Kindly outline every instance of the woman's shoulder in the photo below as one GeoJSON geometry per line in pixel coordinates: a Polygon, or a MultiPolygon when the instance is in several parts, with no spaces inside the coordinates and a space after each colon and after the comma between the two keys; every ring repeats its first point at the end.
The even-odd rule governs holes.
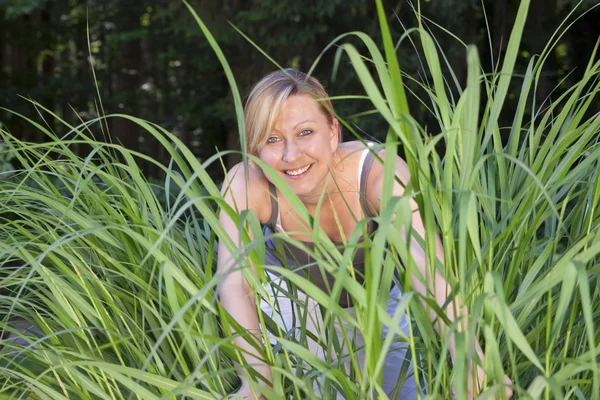
{"type": "Polygon", "coordinates": [[[353,167],[358,167],[365,150],[367,150],[373,142],[358,141],[354,141],[344,142],[339,145],[337,150],[339,157],[339,165],[344,171],[349,169],[345,167],[350,167],[350,171],[346,171],[352,173],[354,172],[350,172],[356,168],[353,167]]]}
{"type": "Polygon", "coordinates": [[[257,215],[261,222],[263,222],[269,219],[271,210],[269,190],[269,183],[262,170],[257,165],[252,162],[245,163],[241,162],[232,167],[226,174],[221,191],[228,203],[240,212],[247,209],[252,211],[257,215]]]}
{"type": "Polygon", "coordinates": [[[374,142],[365,142],[357,140],[353,141],[343,142],[339,144],[338,149],[339,154],[342,160],[352,160],[355,158],[360,158],[364,150],[366,150],[369,146],[369,144],[374,142]]]}
{"type": "Polygon", "coordinates": [[[367,141],[353,140],[355,141],[348,141],[340,143],[339,146],[342,150],[347,151],[359,151],[363,150],[367,148],[375,142],[367,141]]]}

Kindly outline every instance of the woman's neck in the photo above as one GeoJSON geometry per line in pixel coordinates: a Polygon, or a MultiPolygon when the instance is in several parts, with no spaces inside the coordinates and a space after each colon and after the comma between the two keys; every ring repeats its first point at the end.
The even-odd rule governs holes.
{"type": "Polygon", "coordinates": [[[342,191],[339,184],[340,180],[343,180],[343,164],[344,158],[340,151],[339,147],[333,154],[331,166],[327,175],[323,180],[322,184],[317,186],[313,191],[314,192],[297,196],[309,210],[314,210],[320,202],[330,204],[336,204],[341,201],[344,201],[342,191]]]}
{"type": "Polygon", "coordinates": [[[305,206],[310,210],[314,210],[321,203],[323,208],[327,203],[327,208],[329,208],[329,204],[334,205],[344,201],[342,190],[339,185],[334,174],[335,173],[330,173],[325,180],[319,191],[312,194],[298,196],[305,206]]]}

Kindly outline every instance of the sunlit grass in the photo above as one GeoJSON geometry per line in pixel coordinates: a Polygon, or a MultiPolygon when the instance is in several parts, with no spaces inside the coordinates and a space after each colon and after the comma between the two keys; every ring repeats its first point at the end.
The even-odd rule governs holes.
{"type": "MultiPolygon", "coordinates": [[[[348,265],[365,223],[361,223],[341,252],[316,228],[314,256],[320,267],[337,275],[335,291],[345,287],[355,296],[356,316],[350,316],[311,282],[283,267],[265,266],[262,230],[255,215],[234,216],[247,230],[244,247],[237,249],[218,224],[218,212],[231,212],[205,168],[176,137],[155,125],[126,115],[105,118],[130,118],[162,143],[174,162],[165,171],[164,192],[179,194],[161,202],[135,160],[153,161],[149,156],[91,139],[87,128],[97,129],[102,119],[71,127],[68,137],[58,138],[33,120],[30,125],[50,137],[45,144],[23,143],[2,128],[2,159],[9,153],[18,169],[0,182],[1,221],[0,228],[0,325],[5,332],[0,347],[0,392],[5,398],[76,399],[223,398],[239,384],[231,360],[240,358],[224,324],[247,334],[219,308],[214,289],[219,280],[214,276],[216,240],[226,240],[243,269],[253,262],[260,278],[247,274],[258,294],[264,294],[265,270],[274,270],[320,303],[327,321],[342,320],[361,331],[366,340],[364,370],[353,360],[349,372],[335,355],[344,343],[326,340],[327,328],[315,336],[330,354],[323,361],[306,349],[307,333],[286,332],[264,315],[260,320],[274,345],[263,350],[264,359],[273,366],[274,393],[265,393],[266,398],[281,399],[283,392],[301,399],[334,398],[338,390],[348,398],[382,398],[378,378],[392,335],[380,341],[378,327],[398,324],[383,311],[394,270],[400,271],[408,311],[414,325],[407,342],[418,367],[418,380],[428,398],[450,399],[453,386],[458,398],[466,398],[467,362],[473,355],[473,337],[478,336],[484,345],[488,376],[482,398],[492,398],[503,391],[499,384],[505,372],[512,378],[517,398],[600,398],[600,292],[599,288],[600,116],[592,107],[599,89],[600,62],[590,62],[580,81],[541,110],[531,101],[545,56],[532,60],[522,79],[518,106],[511,127],[498,127],[510,82],[515,79],[515,61],[529,2],[523,0],[500,71],[490,76],[483,73],[475,47],[465,48],[469,79],[456,104],[449,99],[435,42],[423,27],[410,33],[419,37],[433,83],[422,100],[435,114],[440,126],[424,128],[411,118],[388,26],[382,25],[384,56],[369,37],[357,35],[367,46],[367,55],[345,42],[339,49],[339,58],[348,57],[376,111],[390,124],[385,150],[404,147],[414,189],[428,234],[423,240],[432,262],[434,234],[437,230],[444,246],[446,264],[438,265],[470,312],[469,331],[458,334],[458,355],[454,365],[448,360],[448,338],[438,336],[403,273],[413,263],[399,230],[410,223],[407,199],[384,198],[378,231],[371,241],[368,269],[382,280],[369,280],[363,289],[350,278],[352,271],[338,266],[348,265]],[[75,144],[87,144],[94,150],[83,159],[72,150],[75,144]],[[436,144],[444,141],[446,153],[437,155],[436,144]],[[321,393],[315,393],[315,384],[324,385],[321,393]]],[[[266,169],[301,216],[314,225],[305,207],[274,173],[266,169]]],[[[242,123],[241,101],[235,89],[237,119],[242,123]]],[[[385,180],[393,180],[393,165],[385,165],[385,180]]],[[[200,25],[214,49],[219,47],[208,31],[200,25]]],[[[300,307],[304,304],[293,290],[288,294],[300,307]]],[[[235,79],[226,66],[233,89],[235,79]]],[[[431,299],[427,303],[443,315],[431,299]]]]}

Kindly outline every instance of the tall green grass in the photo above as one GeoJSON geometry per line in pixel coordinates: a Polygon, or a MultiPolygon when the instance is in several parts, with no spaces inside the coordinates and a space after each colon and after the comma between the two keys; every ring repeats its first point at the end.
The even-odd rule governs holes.
{"type": "MultiPolygon", "coordinates": [[[[402,145],[412,176],[410,185],[428,231],[425,238],[414,237],[426,246],[430,268],[439,267],[469,311],[469,330],[456,334],[458,351],[454,364],[448,359],[448,338],[435,334],[426,309],[402,273],[415,271],[400,229],[410,226],[408,201],[384,194],[378,232],[371,238],[367,269],[372,273],[363,289],[352,280],[348,265],[365,225],[361,222],[341,252],[316,228],[314,256],[320,267],[337,275],[335,291],[347,288],[356,298],[356,317],[349,315],[309,281],[283,267],[264,266],[264,237],[254,214],[235,216],[204,169],[221,155],[201,164],[174,135],[154,124],[119,114],[66,127],[70,133],[61,139],[32,119],[30,125],[50,137],[44,144],[21,142],[2,127],[2,160],[9,155],[19,168],[0,182],[0,326],[4,332],[0,347],[0,392],[2,398],[89,399],[221,398],[234,391],[238,383],[232,361],[241,360],[227,327],[233,327],[237,335],[248,335],[221,309],[216,299],[215,252],[217,239],[227,242],[242,269],[250,259],[257,268],[259,280],[247,273],[258,294],[264,295],[265,271],[274,270],[320,303],[328,326],[335,319],[357,328],[366,339],[364,369],[355,362],[355,353],[339,350],[352,344],[327,339],[327,328],[315,336],[329,355],[322,361],[306,349],[307,331],[286,332],[264,315],[260,320],[274,345],[261,350],[264,359],[273,366],[274,392],[264,392],[265,398],[334,398],[339,391],[347,398],[385,398],[378,385],[384,355],[394,337],[379,339],[380,326],[397,324],[400,313],[390,318],[383,310],[394,271],[400,271],[406,300],[398,308],[407,310],[413,322],[410,337],[401,336],[409,344],[425,399],[436,399],[465,398],[469,361],[474,355],[474,337],[484,343],[486,379],[481,398],[501,397],[504,373],[512,377],[516,398],[600,398],[600,292],[599,288],[600,216],[600,114],[592,108],[600,86],[600,62],[591,61],[579,82],[542,108],[532,100],[543,65],[560,32],[524,72],[514,68],[529,2],[523,0],[500,71],[484,75],[475,47],[465,47],[469,77],[456,102],[449,96],[436,43],[423,26],[408,33],[419,39],[433,85],[422,85],[427,97],[421,99],[435,114],[440,126],[424,128],[411,118],[402,75],[381,2],[377,2],[385,54],[381,54],[371,37],[353,32],[366,46],[367,54],[360,54],[354,46],[343,42],[338,51],[338,62],[347,56],[374,107],[390,126],[385,146],[389,152],[402,145]],[[96,142],[89,132],[109,118],[128,118],[156,137],[172,157],[162,189],[148,182],[136,161],[154,161],[148,156],[116,145],[96,142]],[[237,249],[218,224],[218,212],[230,212],[245,230],[245,245],[237,249]],[[498,126],[511,82],[520,81],[519,103],[510,127],[498,126]],[[434,263],[435,231],[444,245],[445,264],[434,263]],[[83,159],[72,151],[76,144],[90,145],[91,153],[83,159]],[[445,143],[445,154],[435,152],[439,142],[445,143]],[[344,370],[344,360],[351,360],[351,371],[344,370]],[[161,192],[178,194],[159,200],[161,192]]],[[[223,64],[232,85],[240,128],[243,133],[241,101],[233,77],[217,44],[194,11],[190,9],[223,64]]],[[[311,226],[319,226],[282,180],[266,168],[281,190],[311,226]]],[[[386,181],[394,180],[392,163],[384,166],[386,181]]],[[[445,312],[430,299],[423,300],[443,318],[445,312]]],[[[288,296],[303,307],[294,289],[288,296]]]]}

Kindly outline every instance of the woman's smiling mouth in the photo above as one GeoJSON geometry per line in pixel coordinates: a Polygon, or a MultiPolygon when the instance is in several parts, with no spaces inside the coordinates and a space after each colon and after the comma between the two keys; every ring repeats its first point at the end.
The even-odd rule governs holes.
{"type": "Polygon", "coordinates": [[[310,164],[302,168],[294,170],[285,170],[285,172],[288,176],[292,176],[295,177],[303,175],[306,172],[311,168],[313,164],[310,164]]]}

